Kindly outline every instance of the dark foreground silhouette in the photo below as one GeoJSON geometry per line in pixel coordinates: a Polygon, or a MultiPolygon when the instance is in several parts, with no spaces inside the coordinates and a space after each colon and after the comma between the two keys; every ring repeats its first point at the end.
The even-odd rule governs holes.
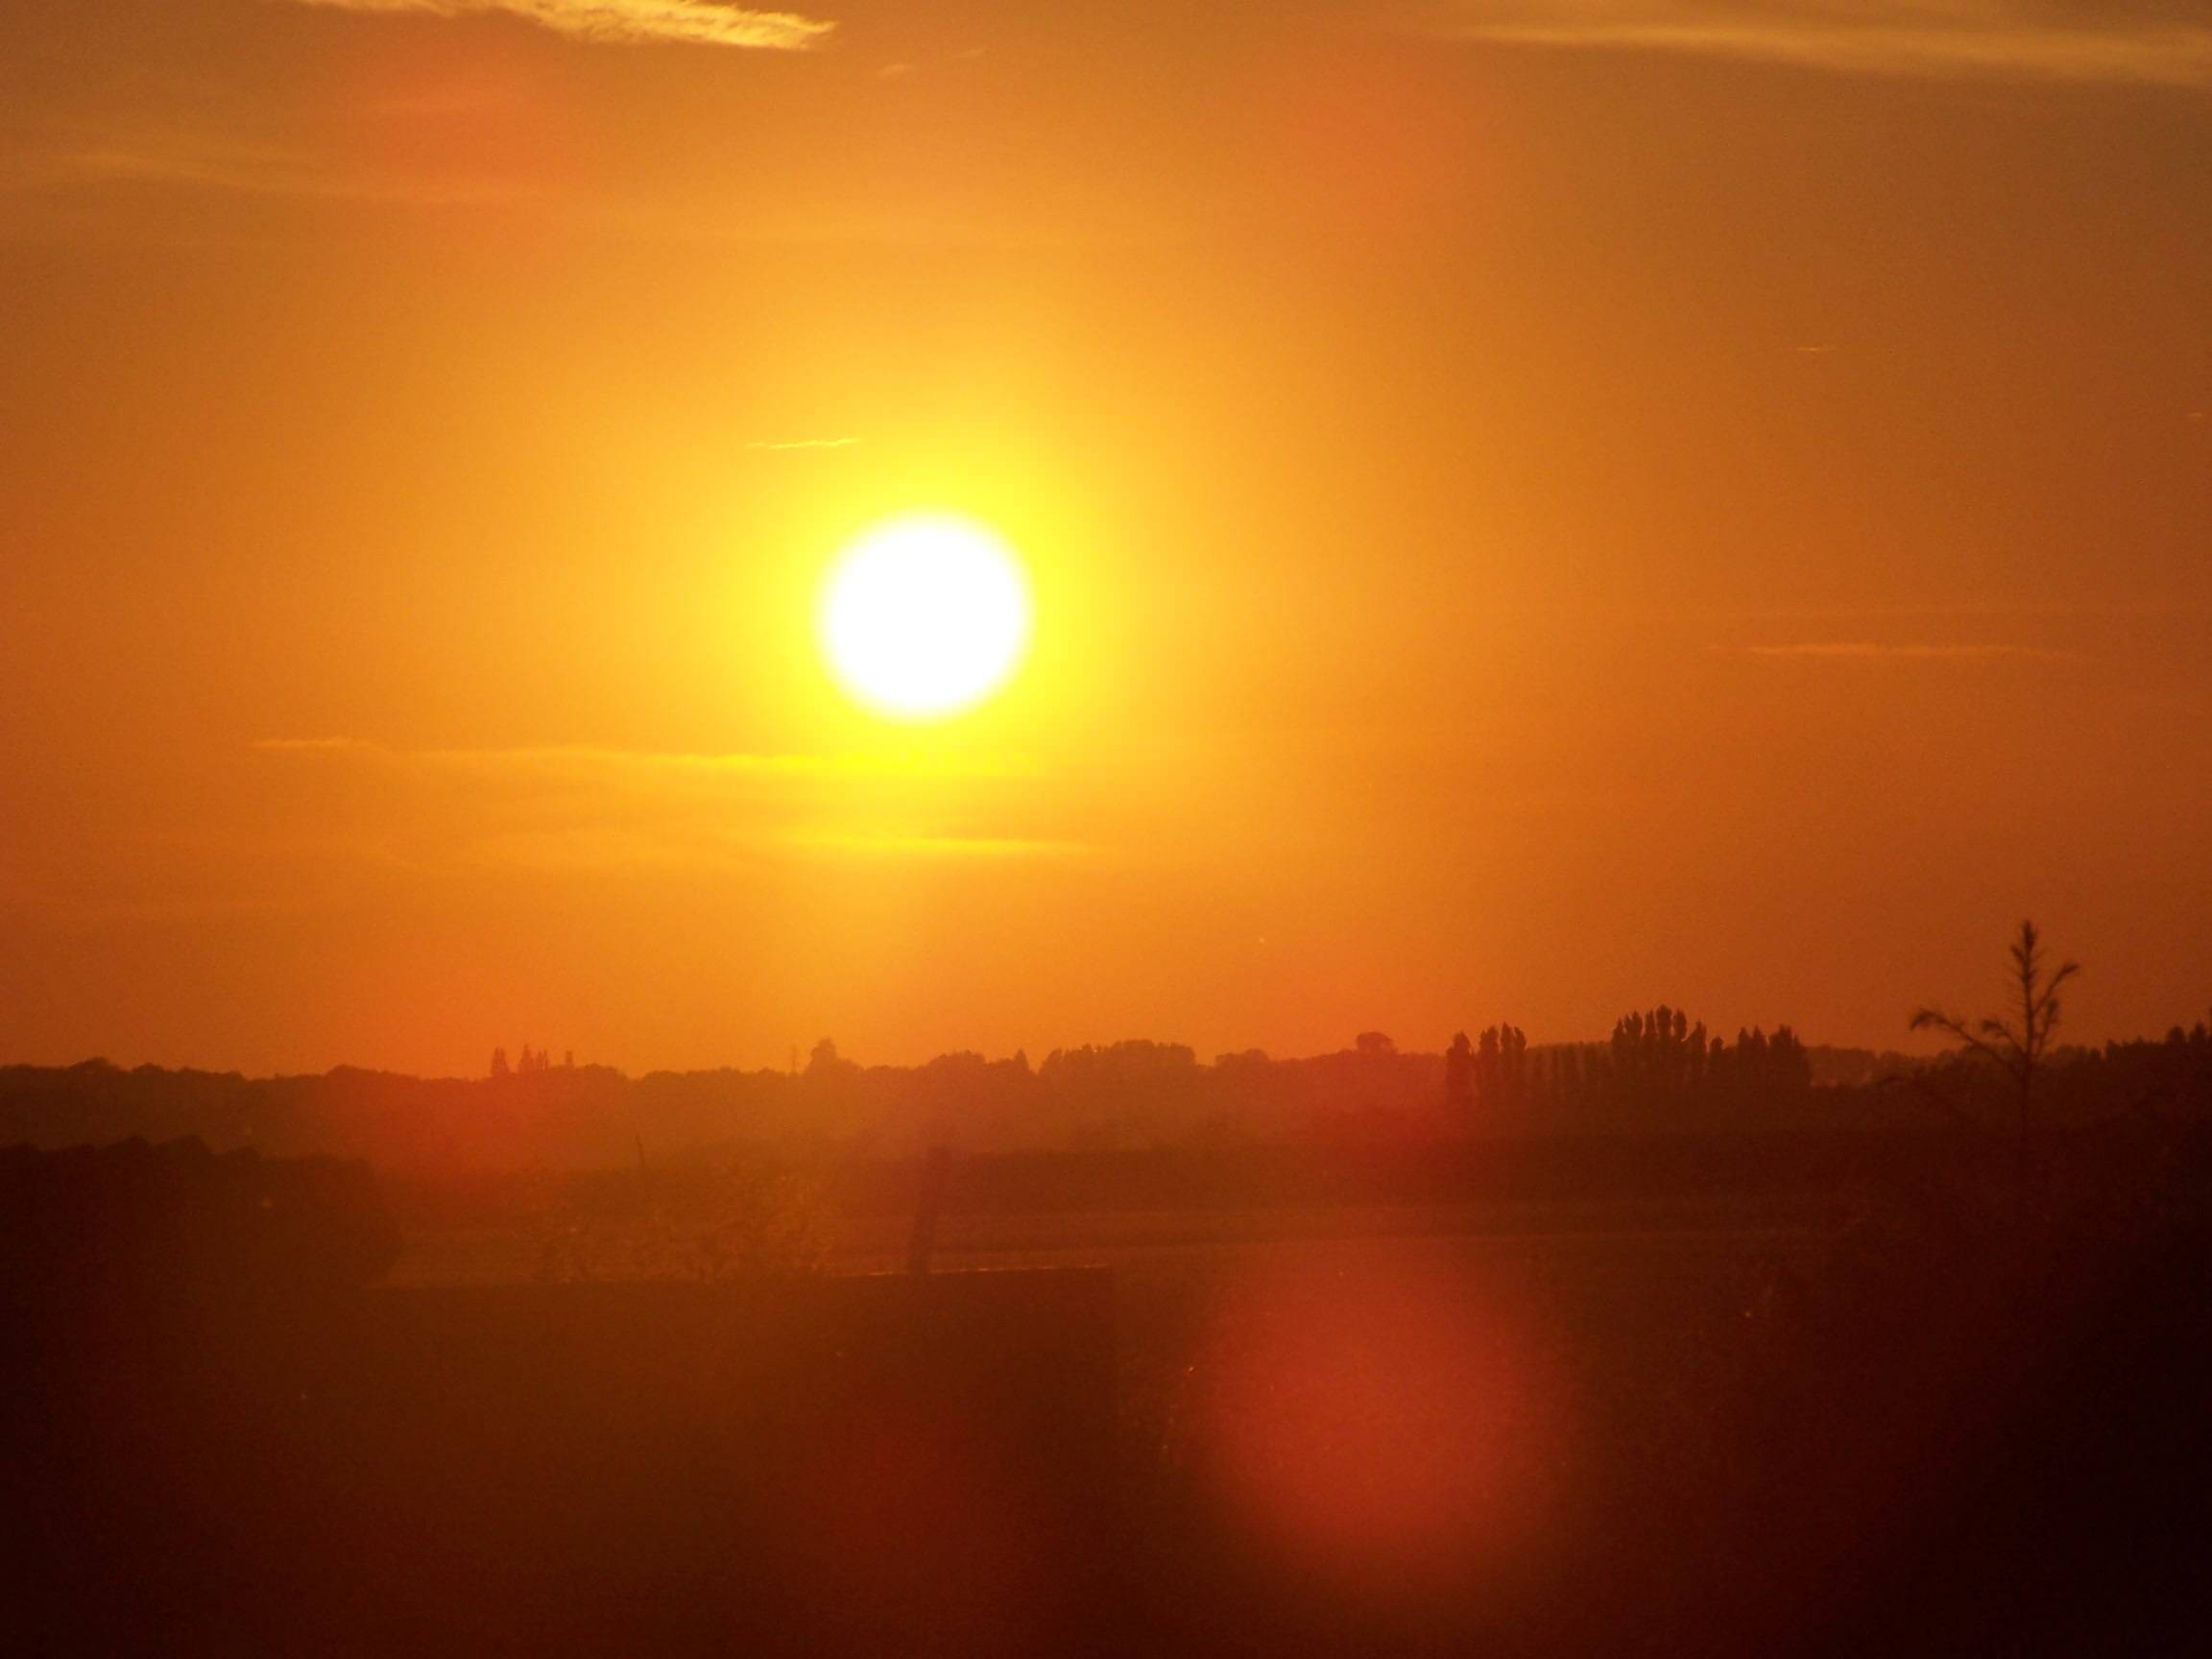
{"type": "Polygon", "coordinates": [[[2212,1373],[2212,1147],[2201,1129],[2144,1117],[2050,1146],[2031,1188],[1966,1141],[1851,1194],[1850,1218],[1786,1256],[1744,1248],[1669,1277],[1662,1236],[1632,1233],[1584,1256],[1455,1255],[1447,1240],[1222,1257],[1201,1271],[1094,1270],[390,1289],[373,1285],[397,1243],[362,1166],[213,1156],[189,1144],[4,1157],[8,1619],[29,1653],[1355,1652],[2182,1652],[2201,1644],[2212,1373]]]}

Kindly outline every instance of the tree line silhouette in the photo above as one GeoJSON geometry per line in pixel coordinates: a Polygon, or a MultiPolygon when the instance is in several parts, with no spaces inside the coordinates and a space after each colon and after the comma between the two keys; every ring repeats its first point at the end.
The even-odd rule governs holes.
{"type": "MultiPolygon", "coordinates": [[[[1663,1004],[1622,1016],[1604,1043],[1537,1045],[1510,1022],[1457,1036],[1442,1053],[1404,1051],[1377,1032],[1336,1053],[1279,1059],[1252,1049],[1202,1063],[1188,1046],[1141,1040],[1052,1050],[1041,1062],[961,1051],[908,1068],[859,1064],[824,1040],[800,1070],[620,1072],[605,1066],[555,1064],[534,1047],[523,1064],[476,1079],[423,1079],[342,1067],[323,1075],[269,1078],[85,1062],[70,1068],[0,1067],[0,1142],[50,1146],[195,1135],[216,1149],[252,1146],[268,1153],[341,1152],[405,1166],[629,1166],[640,1142],[657,1156],[685,1147],[747,1142],[861,1156],[904,1156],[937,1139],[970,1151],[1099,1150],[1757,1128],[1845,1128],[1912,1117],[2018,1127],[2021,1074],[1972,1046],[1931,1060],[1807,1045],[1788,1025],[1718,1039],[1685,1012],[1663,1004]]],[[[2069,1048],[2039,1040],[2031,1086],[2037,1123],[2081,1121],[2103,1115],[2190,1111],[2212,1096],[2212,1035],[2201,1022],[2164,1039],[2069,1048]]]]}
{"type": "MultiPolygon", "coordinates": [[[[1782,1109],[1812,1089],[1815,1080],[1813,1054],[1790,1027],[1740,1029],[1733,1046],[1680,1010],[1663,1004],[1618,1019],[1604,1045],[1558,1045],[1531,1050],[1525,1031],[1509,1023],[1486,1027],[1475,1043],[1459,1032],[1445,1055],[1445,1096],[1448,1109],[1479,1113],[1487,1109],[1601,1104],[1664,1111],[1697,1102],[1765,1100],[1782,1109]]],[[[1863,1054],[1858,1070],[1877,1070],[1882,1057],[1863,1054]]]]}
{"type": "Polygon", "coordinates": [[[901,1157],[940,1142],[969,1151],[1102,1150],[1310,1143],[1403,1142],[1567,1134],[1857,1127],[1896,1118],[1901,1085],[1926,1118],[1992,1123],[2008,1113],[2016,1159],[2025,1172],[2038,1125],[2121,1114],[2198,1111],[2212,1097],[2212,1038],[2203,1022],[2152,1041],[2070,1048],[2056,1043],[2061,990],[2079,970],[2047,963],[2036,929],[2025,923],[2011,947],[2012,1007],[1976,1022],[1923,1006],[1910,1024],[1952,1036],[1958,1046],[1935,1059],[1807,1044],[1790,1024],[1738,1030],[1732,1040],[1667,1001],[1623,1014],[1602,1042],[1536,1044],[1510,1020],[1456,1034],[1442,1052],[1410,1051],[1373,1029],[1334,1053],[1279,1059],[1254,1048],[1201,1061],[1190,1046],[1142,1039],[1052,1049],[1041,1063],[959,1050],[916,1066],[862,1065],[825,1036],[787,1070],[623,1072],[524,1044],[516,1062],[495,1047],[486,1077],[424,1079],[342,1067],[321,1075],[269,1078],[85,1062],[70,1068],[0,1067],[0,1142],[50,1146],[195,1136],[215,1149],[359,1154],[395,1166],[610,1166],[689,1147],[750,1144],[839,1155],[901,1157]]]}

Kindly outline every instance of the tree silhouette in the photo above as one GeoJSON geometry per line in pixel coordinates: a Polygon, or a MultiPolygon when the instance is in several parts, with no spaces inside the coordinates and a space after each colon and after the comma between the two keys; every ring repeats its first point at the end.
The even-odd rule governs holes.
{"type": "Polygon", "coordinates": [[[1911,1030],[1936,1029],[1946,1033],[1997,1065],[2012,1080],[2016,1096],[2018,1176],[2024,1191],[2032,1169],[2033,1088],[2060,1017],[2059,989],[2080,970],[2078,963],[2068,960],[2054,970],[2046,967],[2039,932],[2032,921],[2023,920],[2018,939],[2009,947],[2010,977],[2017,998],[2017,1015],[1985,1017],[1971,1022],[1930,1005],[1915,1010],[1910,1022],[1911,1030]]]}
{"type": "Polygon", "coordinates": [[[1465,1031],[1458,1031],[1445,1056],[1445,1103],[1447,1111],[1456,1114],[1463,1113],[1472,1106],[1474,1094],[1473,1072],[1473,1055],[1469,1039],[1465,1031]]]}
{"type": "Polygon", "coordinates": [[[807,1076],[817,1079],[852,1073],[861,1069],[856,1064],[841,1057],[834,1040],[823,1036],[810,1049],[805,1070],[807,1076]]]}
{"type": "Polygon", "coordinates": [[[1476,1095],[1484,1105],[1493,1107],[1518,1101],[1526,1090],[1527,1043],[1525,1033],[1508,1022],[1484,1029],[1473,1062],[1473,1079],[1476,1095]]]}

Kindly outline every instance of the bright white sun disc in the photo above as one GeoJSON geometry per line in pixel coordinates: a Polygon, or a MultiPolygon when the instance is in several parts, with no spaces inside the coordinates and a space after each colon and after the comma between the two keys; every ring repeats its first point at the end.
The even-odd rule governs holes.
{"type": "Polygon", "coordinates": [[[921,720],[955,713],[982,700],[1010,677],[1027,648],[1032,620],[1028,589],[1020,561],[1002,539],[980,523],[951,516],[910,516],[878,525],[848,545],[832,568],[824,591],[819,622],[823,652],[834,676],[851,696],[878,712],[899,719],[921,720]]]}

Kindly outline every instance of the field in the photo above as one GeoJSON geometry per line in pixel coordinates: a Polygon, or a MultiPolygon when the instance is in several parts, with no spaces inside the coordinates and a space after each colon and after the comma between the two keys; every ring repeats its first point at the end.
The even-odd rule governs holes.
{"type": "MultiPolygon", "coordinates": [[[[2009,1632],[2028,1647],[2188,1618],[2172,1471],[2202,1466],[2200,1449],[2152,1455],[2191,1414],[2160,1377],[2188,1377],[2200,1357],[2169,1317],[2196,1267],[2190,1209],[2160,1210],[2151,1164],[2113,1183],[2141,1148],[2075,1146],[2081,1194],[2132,1188],[2144,1202],[2100,1221],[2096,1205],[2019,1230],[2014,1202],[1972,1156],[1933,1152],[1939,1142],[1735,1147],[1728,1179],[1689,1142],[1617,1161],[1603,1148],[1537,1154],[1472,1197],[1438,1197],[1454,1174],[1406,1163],[1347,1176],[1320,1202],[1308,1170],[1252,1176],[1251,1185],[1310,1201],[1023,1205],[1037,1178],[975,1180],[936,1227],[936,1273],[1091,1266],[1114,1275],[1118,1543],[1105,1650],[1317,1652],[1484,1648],[1503,1652],[1935,1651],[1963,1632],[2009,1632]]],[[[534,1271],[527,1228],[417,1228],[392,1278],[398,1283],[513,1280],[534,1271]]],[[[903,1265],[910,1216],[880,1201],[831,1217],[823,1264],[833,1274],[893,1275],[903,1265]]]]}
{"type": "MultiPolygon", "coordinates": [[[[1622,1531],[1623,1478],[1678,1477],[1715,1443],[1726,1338],[1764,1294],[1828,1248],[1836,1201],[1799,1196],[1698,1200],[958,1214],[943,1218],[932,1266],[942,1272],[1105,1265],[1114,1271],[1119,1480],[1141,1558],[1163,1555],[1142,1578],[1172,1609],[1224,1609],[1223,1574],[1275,1605],[1286,1582],[1315,1589],[1318,1619],[1417,1615],[1438,1603],[1506,1607],[1544,1585],[1554,1599],[1566,1563],[1592,1560],[1622,1531]],[[1179,1599],[1171,1588],[1195,1560],[1207,1561],[1208,1585],[1179,1599]]],[[[396,1284],[492,1283],[530,1274],[530,1239],[513,1230],[476,1228],[415,1234],[391,1280],[396,1284]]],[[[894,1214],[838,1220],[829,1264],[836,1273],[890,1273],[903,1261],[906,1221],[894,1214]]]]}
{"type": "MultiPolygon", "coordinates": [[[[1502,1296],[1546,1330],[1551,1345],[1569,1353],[1601,1334],[1661,1357],[1756,1295],[1777,1269],[1815,1257],[1835,1229],[1834,1205],[1794,1199],[1494,1205],[1380,1205],[1292,1209],[957,1214],[942,1218],[931,1264],[939,1272],[1103,1265],[1115,1271],[1124,1419],[1140,1431],[1139,1452],[1172,1420],[1187,1380],[1235,1347],[1250,1320],[1264,1318],[1269,1289],[1335,1280],[1374,1287],[1403,1277],[1476,1305],[1502,1296]]],[[[512,1226],[413,1231],[386,1283],[400,1286],[523,1283],[533,1277],[535,1238],[512,1226]]],[[[872,1274],[902,1270],[908,1223],[894,1214],[837,1217],[828,1265],[833,1273],[872,1274]]],[[[625,1278],[618,1240],[608,1277],[625,1278]]],[[[1651,1378],[1652,1365],[1635,1363],[1636,1376],[1651,1378]]]]}
{"type": "Polygon", "coordinates": [[[393,1188],[397,1234],[355,1166],[273,1166],[184,1148],[19,1156],[27,1265],[11,1280],[51,1384],[10,1418],[25,1478],[83,1522],[23,1540],[55,1573],[49,1614],[213,1654],[328,1624],[361,1651],[485,1652],[487,1621],[531,1631],[520,1651],[718,1651],[739,1633],[760,1651],[1170,1652],[1936,1650],[1961,1632],[2073,1640],[2181,1618],[2201,1442],[2201,1334],[2174,1319],[2202,1286],[2201,1209],[2192,1143],[2148,1132],[2070,1142],[2066,1174],[2037,1200],[1940,1142],[1647,1143],[1640,1163],[1602,1143],[1455,1155],[974,1161],[954,1172],[924,1276],[906,1271],[921,1164],[824,1170],[731,1163],[393,1188]],[[68,1243],[128,1197],[139,1219],[98,1260],[68,1243]],[[147,1565],[118,1599],[98,1564],[118,1551],[147,1565]]]}

